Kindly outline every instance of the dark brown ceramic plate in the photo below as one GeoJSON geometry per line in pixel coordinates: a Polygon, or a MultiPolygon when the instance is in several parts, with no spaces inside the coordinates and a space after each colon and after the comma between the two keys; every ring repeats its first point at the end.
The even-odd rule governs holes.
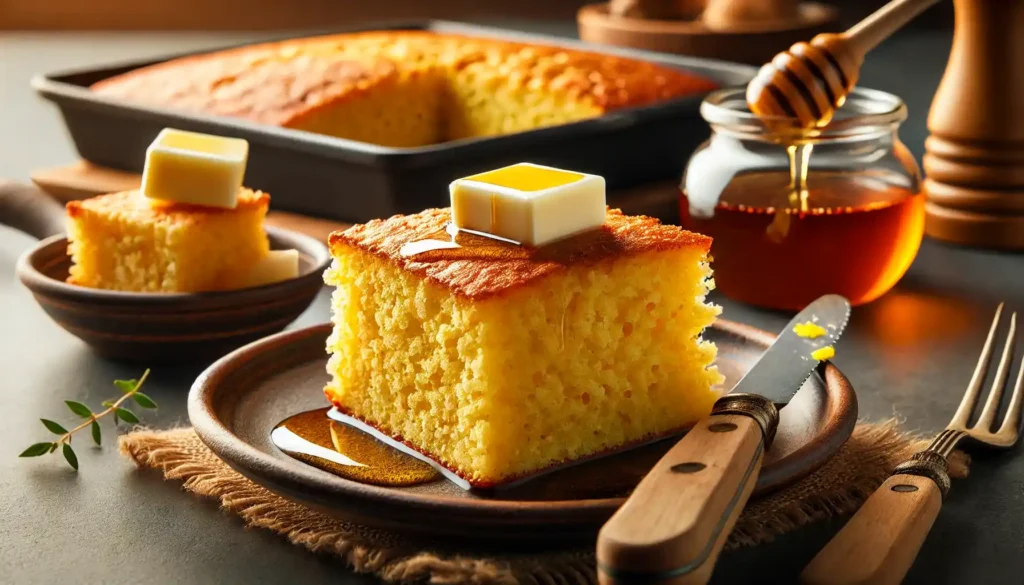
{"type": "Polygon", "coordinates": [[[67,239],[62,235],[65,219],[63,207],[35,188],[0,181],[0,222],[43,240],[18,260],[17,273],[21,281],[33,294],[40,305],[60,326],[81,339],[100,355],[116,359],[154,363],[213,360],[240,346],[281,330],[297,318],[311,303],[323,285],[321,275],[330,262],[330,254],[323,243],[299,233],[276,228],[267,228],[271,249],[297,249],[300,256],[300,277],[268,285],[231,291],[203,293],[135,293],[93,289],[66,283],[70,261],[67,252],[67,239]]]}
{"type": "MultiPolygon", "coordinates": [[[[623,485],[614,486],[620,493],[601,493],[609,484],[608,471],[640,467],[637,478],[650,468],[670,442],[638,449],[580,465],[526,482],[519,487],[486,494],[465,491],[444,480],[412,487],[380,487],[346,480],[293,459],[277,449],[269,440],[273,427],[288,416],[327,405],[321,390],[327,380],[325,346],[329,325],[323,325],[275,335],[242,348],[219,360],[203,373],[192,387],[188,403],[189,415],[196,432],[215,453],[243,475],[277,493],[340,518],[412,534],[449,536],[510,543],[535,543],[546,540],[589,539],[623,502],[623,485]]],[[[755,495],[774,490],[811,472],[835,454],[851,433],[857,416],[856,395],[845,377],[833,365],[825,365],[806,382],[789,406],[782,411],[780,427],[757,484],[755,495]]],[[[719,366],[731,386],[748,370],[774,338],[771,334],[736,323],[721,320],[705,334],[719,346],[719,366]]]]}

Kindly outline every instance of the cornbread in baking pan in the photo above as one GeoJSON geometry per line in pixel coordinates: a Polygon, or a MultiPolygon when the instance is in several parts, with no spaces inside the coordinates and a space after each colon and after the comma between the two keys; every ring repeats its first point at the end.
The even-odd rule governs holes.
{"type": "Polygon", "coordinates": [[[254,265],[268,254],[269,242],[262,225],[269,206],[269,195],[243,188],[239,193],[236,209],[227,209],[154,201],[135,191],[121,192],[67,203],[69,252],[73,262],[68,281],[73,284],[100,289],[141,292],[194,292],[235,289],[245,286],[254,265]]]}
{"type": "Polygon", "coordinates": [[[328,341],[330,381],[324,391],[335,407],[426,454],[477,487],[496,486],[539,471],[676,432],[709,413],[722,378],[713,364],[717,348],[699,337],[720,310],[705,302],[711,272],[707,262],[711,239],[647,217],[626,216],[610,209],[603,227],[539,248],[522,247],[471,234],[458,233],[459,249],[441,248],[409,256],[409,243],[442,238],[451,215],[449,209],[430,209],[418,214],[374,221],[332,234],[329,241],[334,261],[324,280],[333,287],[333,332],[328,341]]]}
{"type": "Polygon", "coordinates": [[[421,31],[381,31],[317,37],[263,44],[178,59],[139,69],[98,82],[91,88],[100,94],[142,104],[232,117],[388,146],[422,146],[455,139],[506,134],[591,118],[628,107],[646,105],[713,89],[716,83],[683,71],[643,61],[576,50],[421,31]]]}

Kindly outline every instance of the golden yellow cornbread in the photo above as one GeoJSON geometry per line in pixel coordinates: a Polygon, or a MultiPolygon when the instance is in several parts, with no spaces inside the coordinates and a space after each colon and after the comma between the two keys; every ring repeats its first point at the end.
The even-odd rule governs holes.
{"type": "Polygon", "coordinates": [[[111,194],[67,203],[69,252],[73,262],[68,281],[78,285],[103,289],[140,292],[193,292],[234,289],[244,286],[252,266],[267,255],[270,246],[262,224],[269,205],[269,195],[242,188],[236,209],[223,209],[176,203],[158,202],[147,198],[136,190],[111,194]]]}
{"type": "Polygon", "coordinates": [[[99,82],[92,89],[102,95],[155,106],[250,119],[254,121],[389,146],[421,146],[454,139],[505,134],[590,118],[623,108],[646,105],[715,88],[714,82],[679,70],[637,60],[561,48],[418,31],[389,31],[333,35],[262,44],[178,59],[128,72],[99,82]]]}
{"type": "Polygon", "coordinates": [[[328,341],[330,376],[325,395],[340,410],[430,456],[477,487],[494,486],[551,467],[678,431],[709,413],[722,378],[712,363],[717,348],[699,337],[720,310],[704,302],[711,272],[707,262],[711,239],[646,217],[630,217],[610,209],[604,227],[539,248],[520,247],[465,233],[459,235],[460,249],[442,249],[411,256],[402,253],[404,244],[441,237],[450,218],[449,209],[433,209],[414,215],[377,220],[332,234],[329,241],[334,261],[324,280],[336,288],[333,297],[333,332],[328,341]]]}

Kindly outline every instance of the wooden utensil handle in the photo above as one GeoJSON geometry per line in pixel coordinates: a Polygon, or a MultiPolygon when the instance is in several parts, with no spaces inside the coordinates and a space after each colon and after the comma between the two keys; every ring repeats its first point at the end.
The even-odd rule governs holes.
{"type": "Polygon", "coordinates": [[[598,578],[603,585],[645,582],[672,584],[695,584],[707,582],[726,539],[750,495],[761,467],[765,446],[762,428],[754,418],[737,414],[718,414],[701,421],[660,460],[624,504],[600,531],[597,544],[598,578]]]}
{"type": "Polygon", "coordinates": [[[846,31],[845,36],[850,49],[862,58],[868,52],[923,11],[939,0],[893,0],[846,31]]]}
{"type": "Polygon", "coordinates": [[[0,180],[0,224],[9,226],[41,240],[65,231],[66,219],[64,207],[39,189],[11,181],[0,180]]]}
{"type": "Polygon", "coordinates": [[[932,479],[916,475],[897,474],[890,477],[870,497],[855,515],[812,561],[801,574],[800,582],[805,585],[895,585],[901,582],[917,555],[940,510],[942,498],[941,490],[932,479]]]}

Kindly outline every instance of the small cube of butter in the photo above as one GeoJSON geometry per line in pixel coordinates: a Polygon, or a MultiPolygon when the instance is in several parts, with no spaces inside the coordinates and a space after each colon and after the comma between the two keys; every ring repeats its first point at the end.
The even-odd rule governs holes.
{"type": "Polygon", "coordinates": [[[213,207],[234,209],[237,204],[237,196],[243,180],[247,162],[248,144],[246,140],[189,132],[168,128],[163,129],[147,150],[141,190],[146,197],[153,199],[213,207]]]}
{"type": "Polygon", "coordinates": [[[299,274],[299,252],[293,248],[288,250],[273,250],[251,267],[243,282],[243,287],[253,287],[296,278],[299,274]]]}
{"type": "Polygon", "coordinates": [[[526,162],[456,180],[450,186],[453,221],[458,228],[482,232],[531,246],[541,246],[603,225],[606,217],[605,181],[603,177],[527,163],[526,162]]]}

